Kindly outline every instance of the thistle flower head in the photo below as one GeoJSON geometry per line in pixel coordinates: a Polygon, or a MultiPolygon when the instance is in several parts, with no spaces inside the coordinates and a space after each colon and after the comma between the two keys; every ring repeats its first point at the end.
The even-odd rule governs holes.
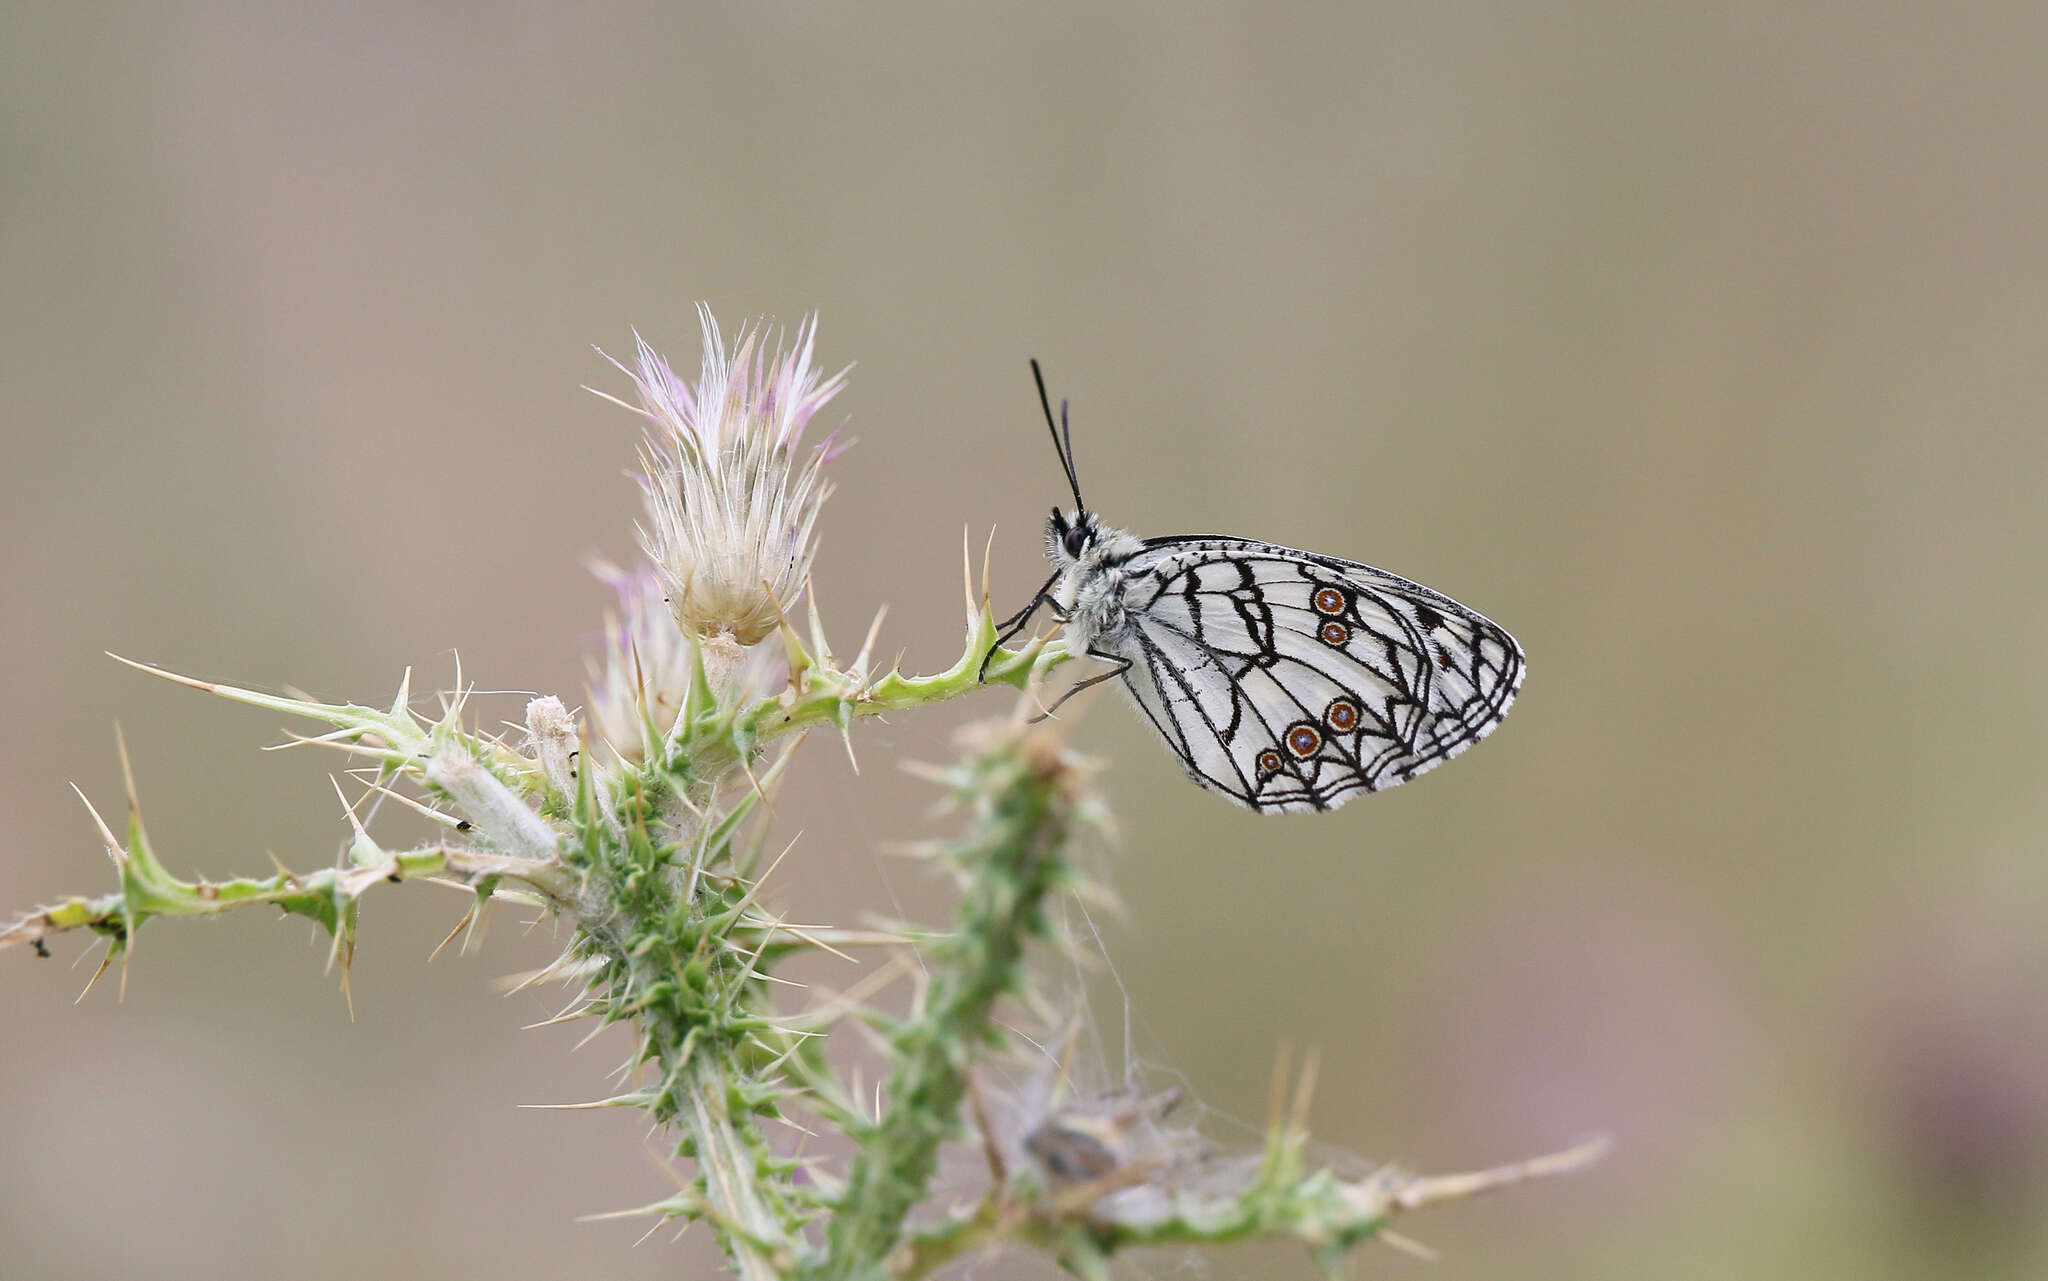
{"type": "Polygon", "coordinates": [[[663,358],[636,335],[636,369],[619,366],[634,382],[649,429],[641,454],[647,522],[639,527],[641,541],[660,572],[670,611],[685,633],[706,638],[729,635],[740,645],[753,645],[771,632],[801,592],[815,553],[814,526],[820,506],[832,489],[822,467],[834,453],[834,436],[806,451],[801,440],[810,421],[844,385],[846,370],[822,380],[812,361],[816,316],[804,320],[788,350],[760,326],[743,327],[730,351],[707,307],[698,307],[705,349],[700,377],[694,385],[678,377],[663,358]]]}
{"type": "MultiPolygon", "coordinates": [[[[619,759],[633,765],[645,760],[651,742],[669,736],[686,704],[700,660],[710,676],[718,657],[705,644],[681,631],[671,617],[662,576],[654,565],[642,561],[630,570],[599,561],[590,568],[617,596],[617,613],[607,615],[602,645],[586,657],[589,705],[596,737],[619,759]]],[[[750,697],[787,683],[787,659],[779,647],[766,646],[747,651],[733,670],[724,674],[724,688],[735,698],[750,697]]]]}

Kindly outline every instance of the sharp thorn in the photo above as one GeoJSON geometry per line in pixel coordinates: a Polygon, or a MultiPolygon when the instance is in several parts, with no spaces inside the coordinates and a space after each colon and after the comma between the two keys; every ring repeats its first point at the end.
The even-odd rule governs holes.
{"type": "Polygon", "coordinates": [[[139,818],[139,800],[130,758],[125,742],[125,736],[117,721],[115,728],[117,743],[117,750],[121,764],[129,812],[132,819],[139,818]]]}
{"type": "Polygon", "coordinates": [[[1293,1107],[1289,1122],[1289,1129],[1298,1136],[1306,1136],[1309,1107],[1317,1082],[1320,1064],[1320,1049],[1311,1048],[1304,1057],[1303,1066],[1295,1094],[1293,1107]]]}
{"type": "Polygon", "coordinates": [[[865,673],[871,657],[873,647],[888,611],[888,606],[884,603],[877,611],[854,664],[855,670],[865,673]]]}
{"type": "Polygon", "coordinates": [[[996,534],[996,528],[992,523],[985,548],[980,589],[980,612],[989,614],[990,598],[989,587],[990,567],[992,559],[993,542],[996,534]]]}
{"type": "Polygon", "coordinates": [[[73,782],[72,788],[88,811],[105,844],[108,855],[119,867],[126,854],[125,847],[115,838],[99,813],[79,787],[73,782]]]}
{"type": "Polygon", "coordinates": [[[476,914],[476,909],[473,905],[432,951],[428,959],[430,963],[437,958],[441,951],[470,925],[472,917],[476,914]]]}
{"type": "Polygon", "coordinates": [[[971,626],[979,614],[975,594],[975,582],[971,554],[971,528],[963,524],[963,586],[967,612],[971,626]]]}
{"type": "Polygon", "coordinates": [[[74,1001],[74,1005],[81,1003],[90,992],[111,965],[113,957],[114,947],[110,941],[108,949],[99,965],[79,995],[74,1001]]]}
{"type": "Polygon", "coordinates": [[[1414,1239],[1383,1227],[1376,1233],[1376,1240],[1400,1252],[1427,1263],[1436,1263],[1441,1261],[1441,1255],[1434,1249],[1414,1239]]]}

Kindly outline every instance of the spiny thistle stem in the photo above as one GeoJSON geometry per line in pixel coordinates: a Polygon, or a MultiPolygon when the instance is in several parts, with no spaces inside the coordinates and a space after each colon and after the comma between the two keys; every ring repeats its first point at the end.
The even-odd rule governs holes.
{"type": "MultiPolygon", "coordinates": [[[[710,887],[688,897],[679,878],[661,873],[669,854],[651,844],[643,815],[629,827],[621,856],[592,866],[592,899],[610,905],[605,920],[585,923],[584,936],[610,963],[592,982],[595,1012],[608,1021],[629,1020],[640,1033],[639,1061],[653,1065],[660,1079],[636,1100],[659,1121],[677,1121],[687,1132],[681,1151],[696,1161],[699,1173],[691,1195],[678,1202],[673,1212],[710,1221],[742,1277],[752,1281],[779,1281],[801,1246],[792,1229],[799,1217],[779,1190],[784,1183],[752,1112],[772,1107],[782,1091],[770,1081],[734,1079],[744,1039],[771,1024],[761,981],[744,967],[735,972],[735,953],[758,928],[746,918],[750,893],[710,887]]],[[[705,843],[729,848],[732,831],[761,796],[754,792],[742,801],[705,843]]],[[[752,948],[757,959],[776,933],[771,924],[752,948]]]]}
{"type": "Polygon", "coordinates": [[[909,1232],[886,1263],[890,1281],[919,1281],[960,1258],[1011,1242],[1045,1250],[1082,1275],[1124,1249],[1169,1246],[1222,1246],[1259,1238],[1293,1237],[1309,1248],[1328,1275],[1340,1276],[1342,1259],[1352,1246],[1371,1239],[1394,1240],[1388,1224],[1400,1213],[1444,1201],[1462,1199],[1526,1182],[1580,1172],[1604,1157],[1610,1143],[1596,1137],[1554,1154],[1474,1172],[1420,1177],[1386,1166],[1360,1179],[1343,1179],[1328,1170],[1306,1167],[1307,1132],[1291,1124],[1270,1133],[1265,1162],[1237,1189],[1185,1189],[1144,1215],[1122,1218],[1089,1210],[1063,1212],[1043,1202],[1017,1199],[1017,1189],[996,1189],[973,1210],[909,1232]]]}
{"type": "Polygon", "coordinates": [[[701,1171],[707,1213],[745,1281],[783,1281],[798,1244],[786,1234],[787,1213],[777,1216],[763,1202],[759,1169],[766,1147],[751,1124],[744,1132],[730,1109],[733,1091],[720,1056],[706,1052],[692,1063],[683,1090],[687,1096],[694,1155],[701,1171]]]}
{"type": "Polygon", "coordinates": [[[974,1055],[991,1040],[991,1014],[998,999],[1021,984],[1026,939],[1044,931],[1043,902],[1065,874],[1061,854],[1074,813],[1073,768],[1051,734],[1014,732],[992,738],[965,766],[956,786],[977,800],[976,822],[967,837],[936,852],[959,865],[967,881],[952,933],[932,945],[926,958],[930,974],[924,1017],[898,1027],[890,1038],[896,1064],[886,1084],[887,1110],[867,1132],[857,1135],[858,1144],[828,1237],[826,1258],[805,1277],[834,1281],[882,1275],[879,1262],[899,1239],[907,1212],[926,1197],[941,1143],[957,1130],[974,1055]]]}

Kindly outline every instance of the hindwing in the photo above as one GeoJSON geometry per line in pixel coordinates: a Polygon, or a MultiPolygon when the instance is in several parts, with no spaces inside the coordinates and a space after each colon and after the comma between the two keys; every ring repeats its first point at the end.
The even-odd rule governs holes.
{"type": "Polygon", "coordinates": [[[1357,795],[1402,783],[1461,753],[1500,724],[1513,702],[1526,670],[1522,650],[1506,630],[1438,592],[1370,566],[1249,540],[1201,536],[1152,539],[1122,566],[1127,627],[1116,639],[1130,665],[1123,678],[1142,710],[1198,783],[1262,813],[1330,809],[1357,795]]]}

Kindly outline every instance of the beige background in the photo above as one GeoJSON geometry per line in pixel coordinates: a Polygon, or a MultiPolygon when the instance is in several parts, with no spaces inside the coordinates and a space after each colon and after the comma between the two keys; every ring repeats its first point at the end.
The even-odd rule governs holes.
{"type": "MultiPolygon", "coordinates": [[[[1131,916],[1109,935],[1146,1065],[1188,1081],[1226,1142],[1258,1119],[1277,1042],[1322,1046],[1316,1129],[1332,1146],[1444,1169],[1532,1153],[1605,1127],[1622,1147],[1597,1175],[1411,1221],[1443,1265],[1368,1251],[1358,1276],[1630,1278],[2040,1276],[2048,1253],[2048,860],[2042,849],[2043,359],[2048,327],[2039,6],[1494,4],[1252,7],[569,6],[10,5],[0,23],[0,419],[1,907],[111,884],[70,782],[117,806],[113,722],[125,726],[161,853],[182,873],[324,863],[344,833],[320,758],[258,754],[280,721],[151,682],[100,657],[106,648],[202,674],[366,698],[463,670],[487,689],[576,691],[604,597],[583,560],[630,551],[632,420],[577,388],[623,386],[590,349],[642,332],[689,367],[696,298],[728,318],[821,310],[823,358],[859,361],[818,573],[826,616],[849,647],[886,600],[885,641],[927,668],[955,653],[960,531],[995,527],[1003,599],[1038,581],[1037,521],[1062,492],[1023,364],[1037,354],[1073,403],[1089,497],[1140,532],[1236,531],[1373,561],[1458,594],[1518,632],[1534,671],[1499,737],[1427,781],[1316,819],[1261,820],[1194,791],[1115,699],[1101,698],[1075,734],[1105,758],[1125,841],[1101,855],[1131,916]]],[[[514,1110],[594,1096],[619,1046],[518,1029],[555,1005],[491,988],[551,949],[501,916],[481,956],[421,964],[460,906],[424,888],[371,900],[350,1023],[301,921],[156,926],[142,937],[127,992],[71,1003],[91,966],[0,954],[0,1273],[24,1277],[604,1277],[705,1275],[712,1252],[572,1218],[664,1195],[632,1117],[514,1110]]],[[[821,741],[787,803],[789,903],[807,912],[940,911],[945,899],[878,846],[931,831],[928,790],[893,765],[937,756],[970,706],[869,731],[860,779],[821,741]]],[[[1215,1256],[1197,1275],[1313,1276],[1290,1248],[1215,1256]]]]}

